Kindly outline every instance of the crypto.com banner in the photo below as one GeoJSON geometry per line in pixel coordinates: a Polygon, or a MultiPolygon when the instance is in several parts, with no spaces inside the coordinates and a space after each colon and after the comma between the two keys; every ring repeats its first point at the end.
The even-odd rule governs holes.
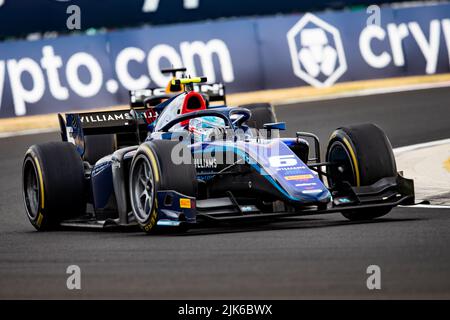
{"type": "Polygon", "coordinates": [[[214,22],[135,29],[113,32],[97,36],[73,36],[34,42],[5,42],[0,44],[0,117],[10,117],[107,106],[127,103],[127,90],[166,85],[168,78],[160,72],[159,68],[184,65],[192,75],[206,75],[210,81],[222,81],[227,85],[227,92],[237,92],[308,85],[317,86],[330,86],[337,82],[388,77],[450,72],[450,4],[400,9],[381,9],[379,24],[364,11],[354,12],[336,12],[214,22]]]}

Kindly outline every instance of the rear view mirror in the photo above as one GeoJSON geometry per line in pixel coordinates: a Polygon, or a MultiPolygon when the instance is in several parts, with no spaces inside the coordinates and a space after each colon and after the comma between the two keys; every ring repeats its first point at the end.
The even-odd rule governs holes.
{"type": "Polygon", "coordinates": [[[277,122],[273,123],[267,123],[263,125],[264,129],[273,130],[273,129],[282,130],[286,130],[286,123],[284,122],[277,122]]]}

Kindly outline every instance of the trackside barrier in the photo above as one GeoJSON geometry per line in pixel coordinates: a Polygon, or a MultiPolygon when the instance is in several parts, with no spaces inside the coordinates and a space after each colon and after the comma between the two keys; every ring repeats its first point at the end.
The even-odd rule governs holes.
{"type": "Polygon", "coordinates": [[[264,15],[271,15],[283,13],[303,12],[333,8],[340,9],[346,6],[369,6],[381,2],[385,3],[399,1],[393,0],[374,1],[370,0],[310,0],[306,1],[278,0],[244,0],[209,1],[205,0],[105,0],[100,1],[84,0],[0,0],[0,37],[7,37],[25,35],[35,32],[57,31],[68,32],[67,23],[76,24],[70,16],[79,9],[82,17],[78,26],[82,30],[102,27],[113,28],[138,26],[147,23],[154,25],[177,23],[183,23],[228,17],[238,17],[264,15]]]}
{"type": "Polygon", "coordinates": [[[59,112],[76,109],[102,107],[127,103],[128,95],[127,90],[156,86],[165,86],[168,80],[167,75],[161,73],[160,68],[185,65],[192,75],[206,75],[209,81],[223,81],[229,93],[312,85],[316,87],[330,86],[335,83],[347,81],[442,73],[450,73],[450,4],[397,9],[382,8],[380,25],[366,23],[369,17],[364,10],[318,13],[223,21],[123,30],[92,36],[66,36],[51,40],[7,42],[0,43],[0,118],[59,112]]]}

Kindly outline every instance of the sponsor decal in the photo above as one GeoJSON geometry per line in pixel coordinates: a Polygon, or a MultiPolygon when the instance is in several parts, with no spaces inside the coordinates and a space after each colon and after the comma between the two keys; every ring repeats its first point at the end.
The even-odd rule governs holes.
{"type": "Polygon", "coordinates": [[[123,112],[125,113],[114,114],[110,113],[100,114],[96,114],[83,116],[79,116],[82,123],[91,123],[102,122],[115,121],[126,120],[130,120],[132,119],[130,114],[128,113],[130,112],[123,112]]]}
{"type": "Polygon", "coordinates": [[[180,206],[180,208],[191,208],[191,200],[187,198],[180,198],[179,202],[180,206]]]}
{"type": "Polygon", "coordinates": [[[301,192],[304,194],[313,194],[322,192],[324,190],[318,189],[313,189],[309,190],[305,190],[301,192]]]}
{"type": "MultiPolygon", "coordinates": [[[[119,113],[115,112],[96,113],[90,114],[80,114],[80,120],[82,124],[91,124],[105,122],[109,122],[118,121],[122,122],[124,121],[128,121],[133,119],[131,115],[128,111],[124,111],[119,113]]],[[[156,120],[158,114],[154,109],[149,109],[142,112],[137,112],[136,115],[138,119],[143,119],[149,124],[156,120]]],[[[129,124],[126,122],[125,125],[129,124]]]]}
{"type": "Polygon", "coordinates": [[[287,171],[302,170],[306,169],[306,166],[296,166],[292,167],[287,167],[277,168],[277,171],[287,171]]]}
{"type": "Polygon", "coordinates": [[[217,168],[217,159],[215,158],[194,158],[194,164],[197,169],[204,169],[217,168]]]}
{"type": "Polygon", "coordinates": [[[275,156],[271,156],[268,158],[270,166],[275,168],[284,167],[289,167],[297,165],[297,159],[295,155],[279,155],[275,156]]]}
{"type": "Polygon", "coordinates": [[[344,49],[339,30],[330,24],[310,13],[306,13],[287,33],[287,39],[289,47],[294,74],[301,79],[315,87],[329,86],[333,84],[344,74],[347,69],[346,59],[344,49]]]}
{"type": "Polygon", "coordinates": [[[313,175],[311,174],[304,174],[300,175],[296,175],[286,176],[284,178],[289,181],[292,180],[308,180],[313,179],[313,175]]]}
{"type": "Polygon", "coordinates": [[[297,187],[305,187],[314,186],[318,184],[314,182],[310,182],[308,183],[299,183],[294,185],[297,187]]]}

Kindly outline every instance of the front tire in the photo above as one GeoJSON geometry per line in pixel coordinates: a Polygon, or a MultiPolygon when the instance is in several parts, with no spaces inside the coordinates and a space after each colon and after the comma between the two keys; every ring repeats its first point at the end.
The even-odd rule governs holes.
{"type": "Polygon", "coordinates": [[[57,228],[61,220],[78,216],[85,213],[86,203],[84,193],[84,170],[82,161],[73,144],[66,142],[49,142],[31,146],[26,152],[23,164],[22,175],[23,186],[22,188],[23,198],[27,215],[32,225],[38,230],[48,230],[57,228]]]}
{"type": "MultiPolygon", "coordinates": [[[[395,159],[390,141],[382,130],[374,124],[361,124],[338,128],[332,134],[327,148],[326,159],[327,162],[333,162],[339,165],[330,167],[328,183],[332,187],[342,182],[346,182],[353,186],[365,186],[370,185],[385,177],[393,177],[397,175],[395,159]]],[[[365,220],[372,219],[383,216],[390,212],[391,208],[373,208],[342,212],[343,216],[350,220],[365,220]]]]}
{"type": "MultiPolygon", "coordinates": [[[[197,187],[196,172],[193,162],[189,163],[175,164],[171,158],[172,154],[172,149],[180,142],[176,141],[160,140],[146,142],[141,145],[134,156],[130,169],[129,188],[132,210],[137,222],[146,233],[152,233],[155,229],[158,218],[158,204],[156,195],[158,190],[173,190],[190,197],[196,197],[197,193],[197,187]]],[[[188,152],[190,155],[190,150],[186,149],[182,152],[188,152]]],[[[185,230],[180,227],[180,231],[185,230]]]]}

